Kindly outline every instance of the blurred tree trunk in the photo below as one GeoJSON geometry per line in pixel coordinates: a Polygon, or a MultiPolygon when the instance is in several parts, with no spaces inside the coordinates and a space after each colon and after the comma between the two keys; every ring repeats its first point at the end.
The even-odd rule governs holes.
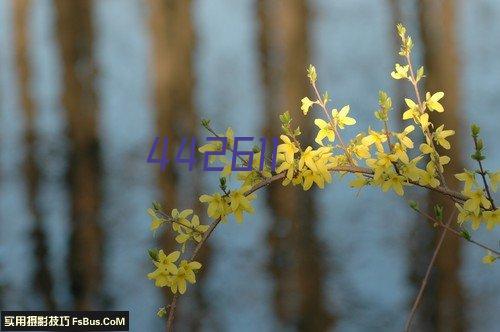
{"type": "MultiPolygon", "coordinates": [[[[452,162],[446,168],[447,173],[446,182],[453,189],[457,190],[456,181],[451,174],[461,172],[464,166],[462,157],[463,153],[461,138],[470,137],[461,118],[460,89],[460,65],[458,57],[458,51],[456,31],[456,1],[452,0],[419,0],[421,33],[424,49],[424,63],[427,77],[425,81],[426,89],[432,93],[442,91],[446,94],[442,102],[447,112],[443,115],[435,112],[431,113],[431,121],[436,124],[445,124],[445,129],[454,129],[457,133],[449,139],[452,146],[452,151],[440,150],[441,154],[450,155],[452,162]]],[[[434,273],[431,278],[431,287],[426,291],[422,305],[420,319],[426,325],[425,329],[429,331],[462,331],[466,329],[463,291],[459,273],[461,264],[461,243],[459,238],[448,235],[442,247],[437,260],[434,273]]],[[[431,191],[428,195],[429,210],[430,214],[435,203],[444,206],[445,212],[445,218],[451,214],[455,204],[431,191]]],[[[422,249],[428,253],[428,259],[432,250],[429,247],[422,249]]],[[[424,271],[419,272],[419,284],[424,271]]],[[[438,239],[435,231],[433,238],[438,239]]],[[[420,268],[425,269],[425,265],[420,268]]]]}
{"type": "MultiPolygon", "coordinates": [[[[153,87],[156,112],[156,119],[158,136],[169,138],[168,157],[170,161],[166,171],[161,173],[158,181],[167,214],[173,208],[183,209],[192,208],[199,214],[200,208],[198,200],[192,201],[179,200],[180,190],[179,186],[180,176],[179,170],[174,160],[183,138],[187,139],[185,152],[187,156],[192,137],[197,137],[198,118],[193,106],[193,88],[195,83],[194,76],[193,53],[195,42],[195,37],[192,19],[191,1],[155,0],[149,0],[150,10],[150,22],[152,46],[152,72],[154,78],[153,87]],[[178,201],[183,204],[178,206],[178,201]]],[[[208,307],[203,296],[202,287],[193,287],[194,308],[189,309],[189,322],[191,330],[198,330],[202,319],[208,307]]],[[[162,237],[162,245],[168,249],[174,246],[173,236],[170,232],[162,237]]],[[[189,180],[193,186],[196,197],[200,189],[200,177],[191,177],[189,180]]],[[[200,261],[206,261],[209,256],[209,247],[205,246],[199,257],[200,261]]],[[[167,301],[171,298],[171,291],[165,290],[167,301]]],[[[179,317],[176,322],[187,321],[179,317]]],[[[205,272],[198,277],[202,278],[207,272],[205,268],[205,272]]],[[[200,214],[202,223],[204,214],[200,214]]],[[[187,164],[178,167],[186,167],[187,172],[187,164]]],[[[182,309],[177,316],[182,315],[182,309]]],[[[203,281],[198,283],[203,286],[203,281]]]]}
{"type": "MultiPolygon", "coordinates": [[[[269,187],[268,193],[268,201],[274,216],[268,237],[271,249],[271,257],[270,268],[275,280],[274,308],[280,320],[286,328],[293,328],[303,331],[323,331],[328,329],[334,321],[325,307],[323,279],[324,275],[321,245],[316,233],[317,218],[315,211],[314,190],[304,192],[301,188],[289,187],[285,190],[278,185],[269,187]]],[[[306,76],[306,68],[308,64],[308,8],[305,0],[281,1],[259,0],[258,9],[260,28],[259,41],[265,94],[266,124],[264,131],[266,137],[280,137],[280,128],[278,115],[288,109],[300,127],[305,140],[310,141],[311,135],[311,119],[304,119],[300,110],[300,98],[311,94],[306,76]]]]}
{"type": "Polygon", "coordinates": [[[51,273],[47,261],[47,243],[45,231],[43,227],[43,220],[37,198],[39,190],[40,169],[36,157],[36,148],[35,107],[32,99],[30,82],[31,74],[28,48],[30,41],[28,28],[29,26],[30,2],[26,0],[13,1],[14,11],[15,36],[14,36],[16,59],[16,66],[18,75],[21,106],[24,112],[25,120],[25,135],[24,140],[26,147],[26,156],[24,170],[26,176],[28,203],[29,212],[33,217],[34,222],[33,235],[36,265],[33,280],[33,284],[42,297],[47,310],[55,310],[55,303],[52,292],[53,285],[51,273]]]}
{"type": "Polygon", "coordinates": [[[67,131],[70,145],[68,171],[68,181],[71,198],[71,228],[70,249],[68,264],[70,271],[71,289],[74,299],[74,305],[77,310],[85,310],[92,309],[99,305],[101,286],[103,251],[103,236],[99,220],[101,197],[101,170],[100,145],[97,128],[98,114],[97,100],[94,85],[95,66],[93,56],[93,41],[92,2],[85,0],[55,0],[57,37],[60,47],[60,57],[62,62],[63,84],[62,104],[67,114],[67,131]]]}

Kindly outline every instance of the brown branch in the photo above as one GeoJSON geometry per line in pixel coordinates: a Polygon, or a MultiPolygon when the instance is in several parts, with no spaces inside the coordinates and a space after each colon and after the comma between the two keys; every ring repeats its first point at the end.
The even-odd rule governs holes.
{"type": "MultiPolygon", "coordinates": [[[[411,310],[405,326],[405,331],[409,332],[413,318],[420,303],[425,289],[430,278],[430,275],[438,254],[442,246],[448,228],[444,228],[442,232],[437,245],[433,253],[433,255],[429,264],[424,278],[414,303],[411,310]]],[[[456,214],[455,209],[451,214],[447,222],[446,226],[449,227],[456,214]]]]}

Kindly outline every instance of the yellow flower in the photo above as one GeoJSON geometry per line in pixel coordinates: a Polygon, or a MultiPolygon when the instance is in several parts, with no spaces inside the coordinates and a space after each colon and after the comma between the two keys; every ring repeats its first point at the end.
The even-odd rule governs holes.
{"type": "Polygon", "coordinates": [[[439,102],[444,96],[444,92],[438,92],[432,95],[428,92],[426,94],[426,105],[431,111],[444,112],[444,108],[443,107],[439,102]]]}
{"type": "Polygon", "coordinates": [[[261,160],[261,152],[254,153],[252,164],[252,171],[241,171],[237,173],[237,179],[242,182],[242,186],[252,186],[263,178],[268,178],[272,176],[272,175],[268,166],[264,164],[263,170],[259,172],[261,160]]]}
{"type": "Polygon", "coordinates": [[[419,156],[406,163],[400,167],[401,172],[404,176],[413,181],[418,181],[421,176],[423,171],[425,174],[425,171],[417,167],[418,162],[422,159],[422,156],[419,156]]]}
{"type": "Polygon", "coordinates": [[[317,169],[314,159],[317,154],[317,151],[313,150],[313,148],[309,146],[308,146],[304,152],[303,152],[299,161],[299,170],[303,169],[305,164],[309,169],[310,169],[314,171],[318,170],[317,169]]]}
{"type": "Polygon", "coordinates": [[[402,161],[402,162],[407,163],[409,162],[409,158],[407,152],[406,154],[406,149],[402,144],[398,143],[397,142],[394,146],[394,155],[402,161]]]}
{"type": "Polygon", "coordinates": [[[199,217],[197,215],[193,215],[191,222],[182,229],[175,239],[179,244],[185,244],[190,238],[197,242],[201,242],[203,235],[207,230],[209,226],[207,225],[201,225],[199,221],[199,217]]]}
{"type": "Polygon", "coordinates": [[[179,231],[182,225],[188,225],[189,223],[190,222],[186,219],[193,213],[193,209],[187,209],[180,212],[176,209],[171,210],[171,216],[173,221],[172,223],[172,227],[174,231],[179,231]]]}
{"type": "Polygon", "coordinates": [[[377,154],[377,165],[387,168],[390,168],[392,165],[392,163],[397,161],[397,156],[392,154],[388,154],[381,152],[377,154]]]}
{"type": "Polygon", "coordinates": [[[278,154],[278,160],[282,160],[281,164],[277,167],[276,172],[277,173],[281,173],[285,171],[286,171],[286,179],[291,180],[292,180],[295,170],[295,163],[293,160],[291,163],[286,161],[285,158],[284,154],[278,154]]]}
{"type": "Polygon", "coordinates": [[[428,163],[425,171],[422,170],[420,173],[419,182],[419,184],[425,186],[429,186],[433,188],[437,187],[440,183],[439,181],[436,177],[436,172],[435,167],[432,166],[432,163],[428,163]]]}
{"type": "Polygon", "coordinates": [[[204,203],[208,203],[207,215],[213,219],[221,218],[223,221],[229,212],[228,202],[227,202],[225,197],[223,197],[218,193],[214,193],[216,194],[210,195],[203,194],[199,197],[199,201],[204,203]]]}
{"type": "Polygon", "coordinates": [[[364,177],[364,176],[357,174],[356,173],[355,179],[351,180],[349,184],[351,188],[357,188],[357,189],[361,188],[369,183],[369,180],[364,177]]]}
{"type": "Polygon", "coordinates": [[[369,134],[365,137],[362,139],[362,143],[367,146],[372,146],[370,145],[375,144],[376,147],[379,152],[383,152],[384,151],[383,144],[381,144],[387,140],[387,136],[385,134],[377,132],[373,130],[369,129],[369,134]]]}
{"type": "Polygon", "coordinates": [[[455,174],[455,178],[456,178],[460,181],[465,182],[464,185],[464,191],[470,191],[475,184],[477,184],[475,177],[475,173],[471,171],[465,170],[464,171],[466,172],[455,174]]]}
{"type": "Polygon", "coordinates": [[[153,231],[157,229],[163,224],[164,220],[163,220],[157,216],[156,212],[151,208],[150,207],[147,211],[151,218],[152,219],[150,228],[152,232],[153,231]]]}
{"type": "Polygon", "coordinates": [[[488,230],[492,230],[498,224],[500,224],[500,210],[498,209],[493,210],[495,211],[485,211],[482,213],[483,217],[487,224],[487,228],[488,230]]]}
{"type": "Polygon", "coordinates": [[[332,112],[332,116],[335,121],[335,122],[342,130],[347,125],[352,125],[356,124],[356,120],[353,118],[347,116],[350,110],[350,106],[346,104],[339,112],[337,109],[333,109],[332,112]]]}
{"type": "Polygon", "coordinates": [[[494,193],[495,192],[497,191],[497,185],[499,181],[500,183],[500,172],[496,172],[492,173],[488,173],[488,177],[489,177],[491,183],[491,187],[494,193]]]}
{"type": "Polygon", "coordinates": [[[312,106],[315,102],[311,100],[307,97],[305,97],[301,99],[302,106],[301,104],[301,109],[304,115],[308,115],[307,114],[312,106]]]}
{"type": "Polygon", "coordinates": [[[392,79],[393,78],[397,80],[401,79],[406,78],[408,77],[409,65],[407,65],[401,66],[400,64],[396,63],[395,66],[395,70],[391,72],[392,79]]]}
{"type": "Polygon", "coordinates": [[[245,192],[251,188],[249,186],[243,187],[237,190],[232,190],[229,195],[230,206],[231,210],[234,214],[238,223],[243,222],[243,212],[252,213],[255,211],[251,205],[251,200],[255,199],[255,195],[251,194],[245,197],[245,192]]]}
{"type": "MultiPolygon", "coordinates": [[[[206,144],[197,149],[199,150],[198,151],[202,153],[209,152],[222,151],[223,143],[219,140],[213,140],[215,141],[210,141],[206,144]]],[[[226,137],[227,139],[227,148],[232,148],[234,144],[234,133],[232,129],[233,128],[228,127],[226,131],[225,135],[219,135],[219,137],[226,137]]],[[[209,157],[209,163],[213,163],[217,160],[217,156],[211,155],[209,157]]],[[[219,156],[219,158],[222,162],[226,162],[224,156],[219,156]]]]}
{"type": "Polygon", "coordinates": [[[455,134],[455,130],[442,130],[444,129],[444,125],[440,125],[436,130],[434,134],[434,140],[445,149],[450,149],[450,143],[445,139],[448,137],[455,134]]]}
{"type": "Polygon", "coordinates": [[[155,280],[155,286],[159,287],[163,287],[171,284],[172,280],[172,274],[175,274],[177,272],[177,268],[174,263],[179,259],[180,255],[180,251],[175,251],[171,253],[167,256],[161,249],[158,253],[158,261],[153,262],[157,269],[147,275],[148,279],[155,280]]]}
{"type": "Polygon", "coordinates": [[[408,107],[408,111],[407,109],[403,114],[403,120],[413,119],[418,118],[419,114],[420,116],[419,106],[412,100],[408,98],[405,98],[405,102],[408,107]]]}
{"type": "Polygon", "coordinates": [[[469,221],[471,221],[471,226],[473,230],[477,230],[480,226],[481,220],[481,216],[480,214],[476,214],[463,208],[460,204],[456,203],[455,204],[455,205],[459,211],[458,218],[457,216],[457,221],[461,226],[464,222],[469,221]]]}
{"type": "Polygon", "coordinates": [[[427,129],[430,123],[429,120],[429,114],[427,113],[425,113],[416,118],[418,119],[418,121],[423,129],[427,129]]]}
{"type": "Polygon", "coordinates": [[[183,295],[186,291],[187,285],[186,281],[192,284],[196,282],[194,271],[200,269],[202,265],[196,261],[187,262],[186,260],[182,260],[180,265],[176,272],[172,277],[172,282],[170,286],[171,289],[174,294],[178,292],[183,295]]]}
{"type": "Polygon", "coordinates": [[[431,154],[435,151],[434,150],[430,145],[426,143],[422,143],[419,148],[422,153],[425,154],[431,154]]]}
{"type": "Polygon", "coordinates": [[[323,145],[323,142],[322,142],[325,137],[327,137],[330,142],[334,142],[335,136],[334,131],[330,123],[328,123],[322,119],[315,119],[314,124],[321,130],[319,130],[315,139],[315,142],[319,144],[319,145],[323,145]]]}
{"type": "Polygon", "coordinates": [[[383,182],[382,186],[382,190],[385,192],[392,188],[400,197],[404,194],[403,185],[405,181],[405,177],[401,176],[394,172],[395,173],[390,173],[387,179],[383,182]]]}
{"type": "Polygon", "coordinates": [[[402,146],[403,146],[407,148],[412,149],[414,146],[413,142],[407,135],[412,132],[413,132],[415,127],[412,125],[410,125],[406,127],[403,132],[395,134],[402,146]]]}
{"type": "Polygon", "coordinates": [[[482,258],[482,262],[485,264],[486,264],[490,265],[494,263],[498,257],[493,256],[493,254],[492,252],[488,250],[486,255],[482,258]]]}
{"type": "Polygon", "coordinates": [[[481,189],[477,189],[479,190],[464,191],[464,195],[468,197],[468,199],[464,204],[464,208],[469,211],[474,212],[477,216],[479,213],[481,208],[481,204],[484,208],[488,209],[491,207],[491,203],[486,197],[483,190],[481,189]]]}
{"type": "Polygon", "coordinates": [[[298,147],[292,142],[291,142],[290,138],[285,135],[280,136],[281,140],[285,143],[278,145],[277,150],[278,153],[283,153],[285,156],[285,160],[290,163],[293,162],[294,156],[295,153],[299,151],[298,147]]]}

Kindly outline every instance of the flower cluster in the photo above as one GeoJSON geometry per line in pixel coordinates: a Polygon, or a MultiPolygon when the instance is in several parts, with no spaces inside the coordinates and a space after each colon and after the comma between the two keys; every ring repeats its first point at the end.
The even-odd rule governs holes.
{"type": "MultiPolygon", "coordinates": [[[[338,108],[330,107],[328,93],[321,94],[317,86],[317,75],[315,67],[310,65],[306,73],[315,96],[301,98],[301,111],[304,116],[309,116],[315,108],[320,111],[321,116],[313,118],[316,129],[315,146],[300,144],[301,130],[292,126],[292,117],[288,111],[280,115],[282,133],[281,142],[277,147],[277,166],[275,175],[269,168],[265,154],[255,149],[253,161],[240,156],[241,164],[252,168],[233,177],[230,163],[222,156],[212,153],[224,150],[221,140],[216,140],[198,148],[201,153],[211,152],[209,163],[218,161],[224,164],[220,174],[219,191],[212,194],[204,194],[199,197],[200,202],[207,204],[207,214],[211,221],[210,225],[201,224],[198,216],[193,214],[193,210],[172,210],[170,215],[164,214],[157,202],[147,211],[151,218],[151,229],[155,231],[167,222],[171,223],[175,238],[181,248],[167,255],[161,250],[151,250],[150,255],[157,270],[147,275],[159,287],[169,286],[173,293],[185,293],[187,283],[195,283],[195,271],[201,268],[201,264],[193,260],[198,250],[219,222],[226,222],[229,216],[233,215],[238,223],[242,222],[246,214],[255,212],[252,203],[256,196],[254,192],[280,178],[284,186],[300,186],[307,191],[315,185],[320,188],[332,182],[332,173],[337,173],[342,177],[353,172],[354,178],[350,183],[351,187],[360,189],[366,186],[377,186],[384,192],[391,190],[403,197],[406,186],[419,186],[445,194],[457,204],[459,231],[451,228],[452,233],[473,243],[468,232],[463,227],[466,222],[471,222],[472,229],[476,230],[483,223],[489,231],[500,223],[500,212],[496,207],[491,193],[496,192],[500,173],[484,170],[484,145],[479,136],[479,127],[473,125],[471,129],[476,151],[471,157],[479,164],[479,170],[467,170],[454,176],[464,184],[461,194],[450,190],[444,180],[445,166],[450,163],[450,157],[442,153],[451,149],[450,137],[455,134],[454,130],[432,123],[430,115],[434,112],[443,113],[445,109],[442,103],[445,94],[440,91],[420,93],[419,83],[425,76],[423,66],[416,70],[412,67],[411,56],[413,42],[401,24],[397,28],[401,43],[400,54],[404,60],[402,64],[396,63],[390,75],[393,79],[409,82],[413,89],[415,96],[405,98],[406,109],[401,112],[401,118],[407,123],[402,131],[391,130],[389,123],[390,114],[393,110],[391,97],[383,91],[379,92],[378,108],[375,114],[378,124],[354,135],[349,141],[343,139],[344,131],[356,124],[356,119],[350,115],[351,110],[349,104],[338,108]],[[189,260],[182,260],[176,264],[190,241],[196,246],[189,260]]],[[[233,150],[234,134],[230,127],[224,134],[217,134],[210,128],[208,120],[202,120],[203,126],[218,138],[225,137],[226,149],[233,150]]],[[[424,215],[429,220],[446,229],[450,227],[442,223],[442,208],[436,207],[437,219],[424,215]]],[[[483,259],[484,264],[492,264],[498,257],[498,252],[492,248],[483,259]]],[[[167,310],[161,307],[157,315],[164,316],[167,310]]],[[[419,211],[416,203],[409,204],[414,210],[419,211]]]]}

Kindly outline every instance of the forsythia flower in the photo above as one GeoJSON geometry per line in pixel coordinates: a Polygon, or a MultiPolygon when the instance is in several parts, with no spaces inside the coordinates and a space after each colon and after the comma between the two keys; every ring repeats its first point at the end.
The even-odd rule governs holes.
{"type": "Polygon", "coordinates": [[[155,280],[155,286],[160,287],[168,286],[172,283],[171,275],[177,273],[177,268],[174,263],[179,259],[180,255],[180,251],[175,251],[171,253],[167,256],[161,249],[158,253],[158,261],[153,262],[157,269],[147,275],[150,280],[155,280]]]}
{"type": "Polygon", "coordinates": [[[492,264],[496,261],[497,257],[493,256],[493,254],[492,252],[488,250],[486,255],[483,257],[482,262],[485,264],[491,265],[492,264]]]}
{"type": "Polygon", "coordinates": [[[455,174],[455,178],[456,178],[460,181],[465,182],[464,185],[464,191],[470,191],[472,188],[476,183],[475,173],[471,171],[466,170],[465,169],[463,173],[461,173],[455,174]]]}
{"type": "Polygon", "coordinates": [[[413,142],[408,136],[409,133],[413,132],[415,127],[412,125],[410,125],[406,127],[402,133],[397,133],[396,136],[401,144],[403,146],[407,148],[412,149],[414,146],[413,142]]]}
{"type": "Polygon", "coordinates": [[[263,178],[268,178],[272,176],[271,172],[269,171],[268,167],[264,166],[262,171],[259,171],[260,167],[261,159],[261,152],[254,153],[252,164],[252,171],[241,171],[237,173],[238,180],[243,182],[241,186],[250,186],[254,184],[263,178]]]}
{"type": "Polygon", "coordinates": [[[493,210],[495,211],[485,211],[482,213],[483,217],[486,222],[486,225],[488,230],[492,230],[497,224],[500,224],[500,210],[498,209],[493,210]]]}
{"type": "MultiPolygon", "coordinates": [[[[223,143],[219,140],[213,140],[215,141],[210,141],[206,144],[197,149],[199,150],[198,151],[202,153],[209,152],[222,151],[223,145],[223,143]]],[[[234,143],[234,134],[233,129],[229,127],[226,131],[225,135],[221,135],[220,137],[226,137],[227,139],[227,147],[225,148],[232,148],[232,147],[234,143]]],[[[212,163],[217,160],[217,156],[211,155],[209,157],[209,162],[212,163]]],[[[224,156],[219,156],[222,162],[226,162],[226,161],[224,156]]]]}
{"type": "Polygon", "coordinates": [[[441,112],[439,113],[444,112],[444,108],[443,107],[439,102],[444,96],[444,92],[438,92],[432,95],[428,92],[426,94],[426,105],[429,110],[434,111],[441,112]]]}
{"type": "Polygon", "coordinates": [[[464,208],[469,211],[474,212],[477,216],[479,213],[481,208],[481,204],[484,208],[489,209],[491,206],[491,202],[486,198],[482,189],[477,190],[465,191],[463,194],[469,198],[464,204],[464,208]]]}
{"type": "Polygon", "coordinates": [[[480,226],[481,220],[481,215],[479,215],[473,212],[467,210],[463,208],[460,204],[456,203],[455,204],[455,205],[459,211],[459,213],[457,218],[457,222],[461,225],[465,222],[467,221],[471,221],[471,226],[473,230],[477,230],[480,226]]]}
{"type": "Polygon", "coordinates": [[[190,222],[186,219],[193,213],[193,209],[187,209],[180,212],[176,209],[171,210],[171,216],[173,220],[172,225],[173,230],[176,231],[180,231],[181,227],[181,225],[188,225],[189,223],[190,222]]]}
{"type": "Polygon", "coordinates": [[[385,192],[392,188],[400,197],[404,194],[403,185],[405,181],[404,177],[399,175],[396,173],[391,173],[387,179],[383,182],[382,186],[382,190],[385,192]]]}
{"type": "Polygon", "coordinates": [[[395,71],[391,72],[392,79],[393,78],[397,80],[401,79],[406,78],[408,77],[409,65],[407,65],[401,66],[400,64],[396,63],[395,66],[395,71]]]}
{"type": "Polygon", "coordinates": [[[237,190],[230,191],[229,198],[230,206],[231,210],[234,214],[238,223],[243,222],[243,212],[252,213],[255,211],[251,205],[251,201],[256,198],[255,194],[251,194],[245,197],[245,192],[249,190],[251,186],[246,186],[248,187],[243,187],[237,190]]]}
{"type": "Polygon", "coordinates": [[[434,134],[434,138],[439,145],[446,149],[450,149],[450,143],[445,139],[448,137],[455,134],[455,130],[444,130],[444,125],[440,125],[436,130],[434,134]]]}
{"type": "Polygon", "coordinates": [[[435,177],[436,173],[435,169],[436,168],[432,167],[432,163],[428,163],[425,171],[422,170],[420,173],[419,182],[419,184],[425,186],[427,185],[433,188],[437,187],[440,183],[438,179],[435,177]]]}
{"type": "Polygon", "coordinates": [[[385,134],[376,132],[376,131],[369,129],[369,134],[365,137],[362,139],[362,143],[367,146],[372,146],[370,145],[375,144],[377,151],[382,152],[384,151],[382,143],[386,141],[387,141],[387,137],[385,134]]]}
{"type": "Polygon", "coordinates": [[[335,134],[333,129],[330,123],[328,123],[322,119],[315,119],[314,124],[320,129],[317,134],[315,140],[319,145],[323,145],[323,142],[322,142],[325,137],[327,137],[330,142],[333,142],[335,138],[335,134]]]}
{"type": "Polygon", "coordinates": [[[223,221],[229,212],[228,202],[227,202],[225,197],[223,197],[218,193],[214,193],[216,194],[210,195],[203,194],[199,197],[199,201],[204,203],[208,203],[207,215],[213,219],[221,218],[223,221]]]}
{"type": "Polygon", "coordinates": [[[412,100],[408,98],[405,98],[405,102],[409,109],[403,113],[403,120],[413,119],[418,118],[418,117],[420,114],[419,110],[419,106],[412,100]]]}
{"type": "Polygon", "coordinates": [[[333,109],[332,112],[332,116],[339,128],[344,129],[345,125],[352,125],[356,124],[356,120],[353,118],[347,116],[350,110],[350,106],[346,104],[339,112],[337,109],[333,109]]]}
{"type": "Polygon", "coordinates": [[[152,208],[148,208],[147,212],[150,216],[152,220],[150,228],[152,232],[153,231],[157,229],[162,225],[164,221],[160,218],[159,219],[156,213],[152,208]]]}
{"type": "Polygon", "coordinates": [[[305,97],[301,99],[302,106],[301,104],[301,109],[304,115],[307,115],[311,107],[315,102],[311,100],[307,97],[305,97]]]}
{"type": "Polygon", "coordinates": [[[491,185],[493,192],[496,192],[497,190],[497,185],[499,181],[500,183],[500,172],[496,172],[492,173],[488,173],[489,178],[491,183],[491,185]]]}
{"type": "Polygon", "coordinates": [[[207,225],[201,225],[199,221],[199,217],[196,215],[194,215],[190,223],[186,227],[182,227],[182,231],[177,235],[175,239],[178,243],[183,244],[192,238],[197,242],[201,242],[203,235],[207,230],[209,226],[207,225]]]}
{"type": "Polygon", "coordinates": [[[187,286],[186,281],[192,284],[196,282],[194,271],[200,269],[202,265],[196,261],[187,262],[186,260],[182,260],[180,265],[175,274],[173,274],[171,283],[170,287],[173,293],[176,294],[178,290],[180,294],[184,294],[186,290],[187,286]]]}
{"type": "Polygon", "coordinates": [[[290,138],[285,135],[280,136],[281,140],[285,143],[278,145],[277,150],[278,153],[283,153],[287,162],[293,162],[294,158],[294,154],[299,151],[298,147],[292,142],[291,142],[290,138]]]}

